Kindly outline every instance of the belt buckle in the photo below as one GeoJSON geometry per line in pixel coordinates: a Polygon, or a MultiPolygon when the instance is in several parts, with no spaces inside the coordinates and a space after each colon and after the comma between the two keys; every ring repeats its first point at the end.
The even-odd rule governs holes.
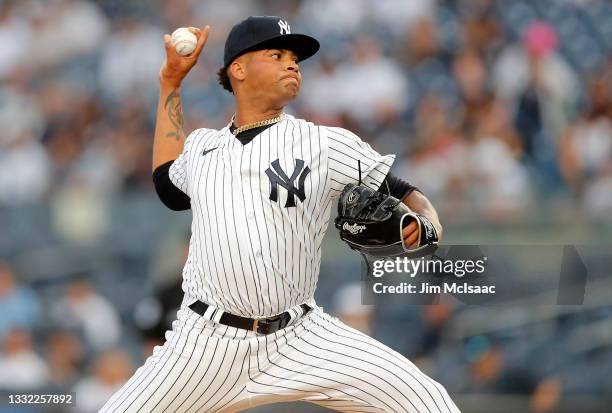
{"type": "Polygon", "coordinates": [[[259,328],[262,328],[261,334],[270,334],[286,326],[290,320],[290,315],[286,314],[282,314],[274,317],[262,319],[254,319],[252,331],[256,333],[260,333],[259,328]],[[285,317],[282,316],[285,315],[285,317]]]}

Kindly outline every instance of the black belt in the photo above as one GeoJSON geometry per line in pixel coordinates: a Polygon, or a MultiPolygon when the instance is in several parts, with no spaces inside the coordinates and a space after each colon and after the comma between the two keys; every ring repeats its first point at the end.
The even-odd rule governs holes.
{"type": "MultiPolygon", "coordinates": [[[[262,319],[253,319],[235,315],[225,312],[224,312],[220,318],[219,323],[233,327],[248,330],[267,335],[275,332],[286,327],[291,319],[291,316],[289,312],[285,312],[274,317],[262,319]]],[[[189,308],[201,316],[203,316],[210,305],[198,300],[189,306],[189,308]]],[[[300,305],[303,311],[303,316],[313,309],[304,303],[300,305]]]]}

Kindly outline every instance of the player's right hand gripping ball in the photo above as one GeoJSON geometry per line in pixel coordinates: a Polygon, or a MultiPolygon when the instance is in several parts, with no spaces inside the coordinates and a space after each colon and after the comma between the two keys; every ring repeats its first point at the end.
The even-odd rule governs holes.
{"type": "Polygon", "coordinates": [[[173,32],[171,36],[172,42],[178,54],[183,56],[187,56],[191,54],[195,49],[197,45],[197,38],[187,27],[182,27],[177,29],[173,32]]]}
{"type": "Polygon", "coordinates": [[[411,257],[418,257],[433,253],[437,247],[438,237],[434,225],[425,217],[413,212],[403,203],[398,199],[363,186],[348,184],[341,193],[338,203],[338,216],[335,221],[335,225],[339,230],[341,239],[347,243],[351,248],[365,254],[376,257],[390,257],[400,255],[405,255],[411,257]],[[414,220],[417,222],[419,230],[418,244],[415,249],[408,249],[404,243],[402,230],[414,220]]]}

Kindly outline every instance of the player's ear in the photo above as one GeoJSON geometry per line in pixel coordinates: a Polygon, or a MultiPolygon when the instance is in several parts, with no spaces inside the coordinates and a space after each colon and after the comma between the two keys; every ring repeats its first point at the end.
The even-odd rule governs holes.
{"type": "Polygon", "coordinates": [[[238,80],[244,80],[246,76],[246,66],[244,63],[241,59],[237,59],[231,63],[229,67],[229,70],[230,76],[238,80]]]}

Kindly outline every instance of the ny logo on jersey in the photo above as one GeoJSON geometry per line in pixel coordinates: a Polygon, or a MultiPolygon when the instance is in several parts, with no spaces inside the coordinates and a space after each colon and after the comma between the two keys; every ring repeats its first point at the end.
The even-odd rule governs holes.
{"type": "Polygon", "coordinates": [[[304,161],[300,159],[296,159],[296,166],[290,178],[281,167],[278,159],[270,163],[275,172],[274,173],[270,167],[265,172],[269,177],[271,185],[270,200],[278,203],[278,185],[279,185],[286,189],[288,193],[287,200],[284,206],[287,208],[296,206],[294,197],[297,196],[302,203],[306,198],[304,185],[306,177],[310,172],[309,166],[304,166],[304,161]],[[298,187],[293,186],[297,178],[298,180],[298,187]]]}
{"type": "Polygon", "coordinates": [[[287,21],[281,19],[281,20],[278,21],[278,24],[280,28],[280,34],[291,34],[291,31],[290,26],[287,21]]]}

